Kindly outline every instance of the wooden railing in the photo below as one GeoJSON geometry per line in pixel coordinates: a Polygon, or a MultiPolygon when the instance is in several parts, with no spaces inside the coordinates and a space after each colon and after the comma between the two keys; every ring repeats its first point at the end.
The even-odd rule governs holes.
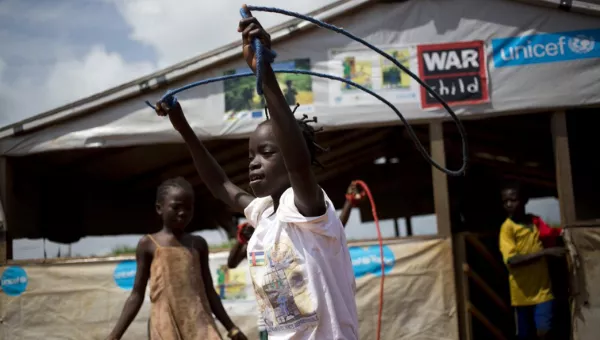
{"type": "Polygon", "coordinates": [[[468,340],[474,339],[473,328],[473,317],[487,330],[486,339],[509,340],[501,325],[497,325],[490,317],[477,308],[471,299],[470,284],[473,284],[480,291],[491,300],[504,317],[508,317],[511,312],[511,306],[490,285],[482,276],[477,273],[469,263],[470,256],[477,256],[484,259],[486,263],[492,271],[494,277],[500,280],[506,280],[506,270],[503,265],[488,249],[485,244],[480,241],[479,237],[485,236],[469,233],[462,233],[455,236],[454,240],[455,250],[455,265],[457,265],[457,293],[459,301],[459,306],[462,310],[461,331],[463,339],[468,340]],[[467,255],[467,247],[475,251],[476,255],[467,255]]]}
{"type": "Polygon", "coordinates": [[[510,313],[511,309],[493,289],[477,274],[471,269],[469,265],[465,263],[463,266],[463,271],[466,276],[467,277],[480,288],[483,292],[487,294],[490,299],[495,302],[498,307],[506,313],[510,313]]]}

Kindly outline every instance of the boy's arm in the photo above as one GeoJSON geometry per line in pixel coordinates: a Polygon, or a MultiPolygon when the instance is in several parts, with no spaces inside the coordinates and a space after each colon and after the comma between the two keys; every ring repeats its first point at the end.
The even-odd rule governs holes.
{"type": "Polygon", "coordinates": [[[363,200],[364,200],[365,196],[364,192],[359,191],[356,184],[352,182],[347,189],[346,198],[342,211],[339,218],[345,228],[351,212],[352,208],[356,206],[363,200]]]}
{"type": "Polygon", "coordinates": [[[545,256],[562,256],[565,252],[564,248],[557,247],[549,248],[530,254],[518,254],[516,250],[516,244],[512,229],[507,225],[503,225],[501,228],[499,238],[499,247],[505,262],[508,267],[516,267],[526,265],[534,262],[545,256]]]}
{"type": "Polygon", "coordinates": [[[523,265],[529,264],[534,262],[545,256],[545,251],[543,250],[541,251],[529,254],[521,255],[516,255],[510,258],[506,261],[507,265],[511,267],[517,267],[523,265]]]}
{"type": "Polygon", "coordinates": [[[228,205],[237,212],[243,212],[246,207],[250,204],[254,197],[230,181],[224,171],[201,142],[192,129],[186,119],[178,102],[169,110],[165,104],[158,103],[156,112],[160,115],[168,115],[171,122],[175,129],[181,134],[192,156],[194,164],[201,178],[214,197],[219,199],[228,205]]]}
{"type": "Polygon", "coordinates": [[[535,253],[523,255],[516,255],[509,259],[508,264],[510,266],[518,266],[528,264],[536,261],[543,257],[547,256],[558,257],[562,257],[566,253],[566,249],[562,247],[550,247],[552,248],[547,248],[535,253]]]}
{"type": "Polygon", "coordinates": [[[348,200],[346,200],[343,207],[341,212],[339,218],[344,228],[345,228],[349,218],[349,216],[353,207],[352,203],[348,200]]]}
{"type": "Polygon", "coordinates": [[[137,266],[134,284],[132,291],[129,297],[126,301],[123,310],[119,319],[108,339],[113,340],[120,339],[136,316],[140,308],[143,303],[147,284],[150,274],[150,265],[152,261],[152,253],[150,249],[152,246],[151,242],[147,237],[143,237],[139,242],[136,251],[136,260],[137,266]]]}
{"type": "MultiPolygon", "coordinates": [[[[311,158],[302,133],[280,88],[272,68],[268,64],[263,66],[263,83],[264,95],[269,109],[274,135],[283,157],[294,193],[294,202],[299,212],[305,216],[320,216],[325,213],[326,208],[324,195],[316,180],[311,168],[312,164],[311,158]]],[[[243,45],[244,55],[250,67],[255,71],[256,62],[251,42],[253,38],[259,38],[266,48],[270,48],[270,37],[263,29],[255,18],[249,13],[249,18],[240,20],[239,31],[243,32],[243,45]]]]}
{"type": "Polygon", "coordinates": [[[504,224],[501,228],[499,238],[499,248],[502,254],[505,264],[509,267],[514,267],[530,263],[538,259],[543,256],[541,253],[536,253],[524,255],[518,255],[516,248],[516,241],[514,237],[513,229],[510,225],[504,224]]]}
{"type": "Polygon", "coordinates": [[[244,259],[247,255],[246,253],[246,249],[247,249],[245,244],[242,244],[237,241],[231,250],[227,261],[228,268],[236,268],[244,259]]]}
{"type": "Polygon", "coordinates": [[[201,274],[204,285],[207,298],[212,312],[215,316],[227,330],[230,334],[237,332],[236,336],[231,337],[232,339],[245,340],[246,338],[234,324],[223,307],[221,300],[215,290],[209,266],[209,257],[208,244],[202,237],[194,236],[194,245],[199,254],[200,262],[201,274]]]}

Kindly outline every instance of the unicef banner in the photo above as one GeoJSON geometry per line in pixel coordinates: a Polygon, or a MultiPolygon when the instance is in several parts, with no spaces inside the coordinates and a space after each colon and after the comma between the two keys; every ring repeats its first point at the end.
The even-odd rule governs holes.
{"type": "MultiPolygon", "coordinates": [[[[29,339],[68,340],[105,339],[114,325],[132,288],[136,270],[136,262],[129,258],[115,260],[93,260],[83,263],[35,265],[16,265],[0,268],[1,278],[0,307],[0,339],[29,339]]],[[[430,240],[400,240],[388,243],[384,246],[385,280],[383,327],[382,339],[458,339],[454,287],[451,244],[450,240],[434,239],[430,240]]],[[[210,264],[215,288],[229,314],[237,325],[244,330],[250,339],[258,339],[257,335],[254,294],[245,261],[237,269],[227,269],[226,262],[228,253],[211,253],[210,264]]],[[[374,242],[351,245],[350,249],[357,286],[356,300],[359,312],[360,339],[371,339],[376,330],[381,270],[379,246],[374,242]]],[[[150,303],[148,298],[123,339],[146,339],[150,303]]]]}

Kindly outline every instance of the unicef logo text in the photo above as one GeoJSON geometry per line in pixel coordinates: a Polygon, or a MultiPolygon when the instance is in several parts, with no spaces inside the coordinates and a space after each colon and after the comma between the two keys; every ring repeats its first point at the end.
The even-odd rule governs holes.
{"type": "Polygon", "coordinates": [[[28,278],[26,273],[24,269],[20,267],[15,266],[6,268],[2,275],[0,279],[0,285],[4,293],[9,296],[18,296],[22,294],[26,289],[28,284],[28,278]]]}
{"type": "Polygon", "coordinates": [[[136,261],[130,260],[126,260],[128,261],[123,261],[118,264],[115,269],[113,274],[113,278],[116,285],[122,289],[127,290],[131,290],[134,284],[136,273],[136,261]]]}
{"type": "MultiPolygon", "coordinates": [[[[352,262],[352,266],[370,265],[374,263],[375,264],[380,266],[381,262],[381,259],[379,255],[367,255],[367,256],[359,258],[353,259],[352,262]]],[[[394,264],[395,262],[394,258],[386,257],[384,255],[384,266],[390,266],[394,264]]]]}
{"type": "Polygon", "coordinates": [[[594,49],[595,43],[595,39],[591,36],[581,35],[577,35],[577,36],[570,38],[568,42],[569,49],[573,52],[579,54],[585,54],[590,52],[594,49]]]}
{"type": "Polygon", "coordinates": [[[585,30],[565,32],[545,33],[512,37],[492,39],[492,52],[495,67],[505,67],[570,61],[594,58],[600,58],[600,50],[594,41],[600,39],[600,29],[592,29],[590,30],[585,30]]]}
{"type": "MultiPolygon", "coordinates": [[[[349,249],[355,276],[357,278],[370,274],[377,276],[381,276],[381,258],[379,246],[371,246],[367,247],[351,247],[349,249]]],[[[394,254],[388,246],[384,246],[383,249],[384,256],[383,260],[384,264],[384,273],[389,273],[395,264],[395,258],[394,254]]]]}

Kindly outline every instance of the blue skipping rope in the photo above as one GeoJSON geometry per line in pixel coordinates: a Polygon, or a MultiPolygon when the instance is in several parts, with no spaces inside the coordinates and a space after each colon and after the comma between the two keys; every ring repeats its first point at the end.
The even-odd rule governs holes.
{"type": "MultiPolygon", "coordinates": [[[[387,100],[373,91],[350,80],[327,74],[298,69],[290,70],[272,70],[276,73],[302,74],[339,81],[364,91],[387,105],[401,120],[417,149],[428,163],[449,176],[459,176],[464,174],[468,164],[468,147],[466,139],[466,132],[462,123],[455,113],[443,99],[421,79],[393,57],[375,46],[343,29],[302,14],[276,8],[257,6],[247,6],[248,11],[256,11],[276,13],[289,16],[308,21],[320,27],[334,31],[358,42],[389,60],[412,78],[440,103],[452,118],[456,125],[461,138],[463,162],[459,170],[451,170],[444,167],[432,159],[409,123],[396,107],[387,100]]],[[[177,103],[176,94],[191,88],[215,82],[251,76],[255,76],[254,72],[247,72],[216,77],[194,82],[174,90],[170,90],[158,101],[164,103],[171,108],[177,103]]],[[[276,54],[273,50],[268,49],[263,46],[259,39],[253,38],[252,45],[256,55],[256,88],[259,95],[263,95],[262,83],[263,65],[270,64],[275,60],[276,54]]],[[[247,18],[251,15],[242,8],[240,12],[242,18],[247,18]]],[[[147,106],[157,110],[150,102],[146,101],[147,106]]]]}

